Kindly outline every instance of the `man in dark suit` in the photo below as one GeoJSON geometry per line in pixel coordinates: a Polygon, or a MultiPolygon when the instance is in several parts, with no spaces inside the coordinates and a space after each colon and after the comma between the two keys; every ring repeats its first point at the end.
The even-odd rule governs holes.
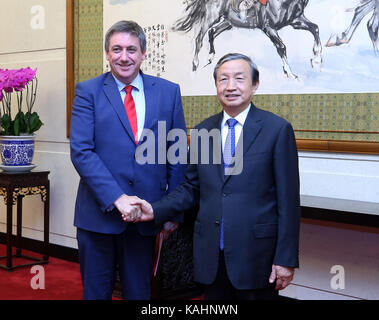
{"type": "Polygon", "coordinates": [[[205,299],[276,299],[279,291],[289,284],[298,265],[299,228],[300,224],[298,155],[293,129],[287,121],[269,112],[257,108],[251,101],[259,85],[259,72],[251,59],[241,54],[228,54],[220,59],[214,70],[218,98],[224,111],[201,122],[195,129],[211,131],[217,129],[222,133],[218,143],[210,139],[206,148],[200,136],[191,134],[191,147],[197,145],[195,161],[188,164],[185,181],[171,193],[152,205],[142,199],[132,203],[140,205],[143,211],[140,221],[147,221],[154,218],[156,223],[161,223],[190,208],[199,205],[199,209],[194,227],[193,251],[194,275],[195,280],[205,285],[205,299]],[[212,157],[215,145],[218,150],[223,150],[223,161],[219,164],[212,157]],[[210,156],[210,163],[201,163],[202,155],[206,150],[210,156]],[[193,138],[198,139],[197,143],[192,142],[193,138]]]}
{"type": "MultiPolygon", "coordinates": [[[[157,143],[159,122],[163,123],[165,130],[177,129],[186,130],[179,86],[166,80],[146,75],[139,70],[146,54],[146,40],[144,32],[139,25],[131,21],[120,21],[109,29],[105,38],[105,52],[112,71],[77,85],[71,120],[70,140],[72,161],[80,177],[76,203],[74,224],[77,228],[78,247],[85,299],[111,299],[115,280],[115,271],[118,267],[122,288],[122,294],[125,299],[149,299],[154,258],[155,236],[162,227],[151,222],[138,224],[126,223],[122,218],[126,213],[130,217],[137,214],[140,208],[131,204],[133,194],[151,201],[156,201],[172,190],[184,179],[185,167],[181,164],[140,164],[135,157],[137,147],[143,143],[147,136],[144,131],[152,132],[156,138],[152,143],[158,148],[163,147],[157,143]]],[[[177,224],[170,222],[165,224],[165,229],[172,232],[177,224]]],[[[165,153],[174,142],[170,141],[159,151],[165,153]]]]}

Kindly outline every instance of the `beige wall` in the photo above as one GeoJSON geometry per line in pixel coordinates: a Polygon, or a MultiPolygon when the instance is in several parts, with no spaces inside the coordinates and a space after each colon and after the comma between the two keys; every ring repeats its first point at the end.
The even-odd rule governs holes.
{"type": "Polygon", "coordinates": [[[0,53],[19,52],[24,52],[60,49],[65,49],[65,28],[61,28],[65,25],[65,0],[56,0],[52,1],[46,0],[1,0],[0,24],[2,28],[0,47],[0,53]]]}
{"type": "MultiPolygon", "coordinates": [[[[2,31],[0,35],[0,67],[9,69],[25,67],[38,68],[37,75],[39,82],[35,109],[39,114],[44,125],[37,133],[36,151],[33,162],[39,166],[34,170],[49,170],[51,187],[50,218],[50,239],[51,243],[72,247],[76,247],[76,232],[73,226],[73,216],[75,196],[78,177],[71,163],[69,155],[69,143],[66,135],[66,0],[1,0],[0,27],[2,31]]],[[[43,240],[43,208],[39,196],[29,196],[24,198],[23,215],[23,233],[26,237],[39,240],[43,240]]],[[[6,224],[4,202],[0,198],[0,232],[5,232],[6,224]]]]}

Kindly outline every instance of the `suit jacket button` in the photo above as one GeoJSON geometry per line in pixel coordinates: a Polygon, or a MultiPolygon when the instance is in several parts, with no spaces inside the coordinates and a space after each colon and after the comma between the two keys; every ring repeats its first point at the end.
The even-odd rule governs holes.
{"type": "Polygon", "coordinates": [[[129,181],[129,185],[133,186],[131,185],[133,185],[133,181],[129,181]]]}
{"type": "Polygon", "coordinates": [[[219,226],[220,225],[220,221],[215,221],[215,225],[219,226]]]}
{"type": "Polygon", "coordinates": [[[228,195],[225,193],[222,194],[224,198],[225,197],[228,195]]]}

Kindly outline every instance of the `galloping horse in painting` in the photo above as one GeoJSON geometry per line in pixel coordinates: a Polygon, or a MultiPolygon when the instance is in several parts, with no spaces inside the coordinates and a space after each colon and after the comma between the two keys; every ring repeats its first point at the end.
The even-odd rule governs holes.
{"type": "Polygon", "coordinates": [[[185,12],[185,16],[176,21],[172,29],[175,31],[182,31],[187,32],[194,29],[197,34],[195,41],[195,51],[192,63],[193,72],[197,70],[199,63],[198,56],[202,46],[205,35],[208,33],[209,43],[210,47],[208,64],[211,63],[215,53],[214,40],[221,33],[234,27],[240,28],[253,29],[258,28],[264,32],[275,46],[278,53],[282,60],[284,74],[289,78],[298,78],[292,72],[287,60],[286,47],[277,32],[284,27],[291,26],[295,29],[305,30],[311,32],[314,38],[313,55],[311,62],[312,67],[321,67],[322,59],[322,46],[320,40],[318,26],[307,19],[304,15],[304,10],[310,0],[247,0],[243,1],[239,0],[188,0],[185,12]],[[242,2],[250,3],[243,19],[239,13],[242,2]]]}
{"type": "Polygon", "coordinates": [[[359,5],[354,8],[354,15],[350,24],[346,30],[339,35],[332,35],[326,44],[327,47],[334,46],[338,46],[347,43],[349,43],[356,29],[364,17],[372,11],[374,12],[371,17],[367,23],[367,27],[370,38],[373,44],[374,50],[377,53],[379,49],[379,36],[378,38],[379,30],[379,0],[361,0],[359,5]]]}

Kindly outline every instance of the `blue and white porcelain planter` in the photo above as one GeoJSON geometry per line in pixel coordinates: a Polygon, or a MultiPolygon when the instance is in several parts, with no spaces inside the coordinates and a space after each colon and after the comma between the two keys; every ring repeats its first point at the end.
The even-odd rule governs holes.
{"type": "Polygon", "coordinates": [[[0,152],[2,161],[4,166],[30,166],[34,155],[35,135],[8,136],[0,136],[0,152]]]}

